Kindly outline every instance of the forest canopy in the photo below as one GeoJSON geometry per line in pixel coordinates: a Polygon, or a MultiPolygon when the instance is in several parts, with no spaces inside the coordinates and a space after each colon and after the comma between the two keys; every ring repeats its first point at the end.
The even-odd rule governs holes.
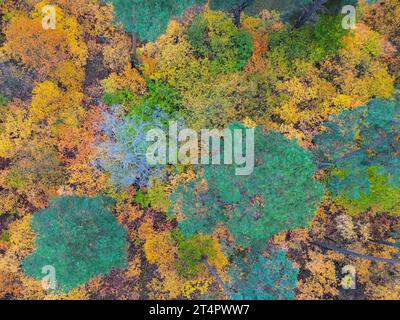
{"type": "Polygon", "coordinates": [[[295,300],[361,300],[400,299],[399,242],[400,218],[400,8],[398,0],[304,0],[300,1],[218,0],[30,0],[24,1],[0,0],[0,299],[137,300],[295,300]],[[157,149],[159,161],[148,161],[157,149]],[[246,165],[252,169],[238,175],[246,165]],[[165,149],[150,148],[164,143],[165,149]]]}

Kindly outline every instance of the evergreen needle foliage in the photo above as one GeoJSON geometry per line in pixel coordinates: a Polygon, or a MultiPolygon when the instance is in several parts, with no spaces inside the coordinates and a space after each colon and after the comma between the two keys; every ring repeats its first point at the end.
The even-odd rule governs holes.
{"type": "Polygon", "coordinates": [[[327,186],[331,194],[338,202],[348,209],[350,214],[358,214],[371,208],[381,212],[388,212],[395,215],[400,215],[400,162],[399,158],[400,146],[399,136],[400,120],[400,104],[398,100],[390,101],[375,99],[366,106],[362,106],[352,110],[346,110],[339,115],[333,117],[325,123],[325,131],[314,138],[314,142],[318,147],[315,153],[321,168],[329,169],[329,175],[326,181],[327,186]]]}
{"type": "Polygon", "coordinates": [[[58,198],[51,201],[48,208],[34,214],[32,221],[33,230],[37,233],[36,242],[36,250],[23,261],[22,266],[26,275],[39,280],[43,278],[42,267],[51,266],[55,268],[56,274],[57,290],[66,292],[85,283],[96,275],[107,275],[114,269],[127,268],[127,252],[126,231],[117,221],[111,213],[114,203],[111,199],[104,197],[97,197],[93,198],[72,196],[58,198]]]}
{"type": "MultiPolygon", "coordinates": [[[[263,246],[265,241],[272,236],[284,230],[294,229],[308,226],[322,197],[323,189],[320,183],[314,179],[315,168],[311,154],[298,145],[295,141],[288,140],[280,134],[273,131],[265,133],[262,127],[257,127],[255,134],[255,168],[253,174],[246,176],[235,176],[235,165],[210,165],[205,167],[203,175],[197,180],[180,186],[170,197],[171,204],[170,215],[183,214],[185,218],[178,224],[186,237],[198,233],[210,234],[221,223],[225,224],[233,235],[238,244],[247,247],[263,246]],[[207,190],[202,185],[202,178],[207,183],[207,190]]],[[[244,125],[234,124],[230,128],[245,129],[244,125]]]]}

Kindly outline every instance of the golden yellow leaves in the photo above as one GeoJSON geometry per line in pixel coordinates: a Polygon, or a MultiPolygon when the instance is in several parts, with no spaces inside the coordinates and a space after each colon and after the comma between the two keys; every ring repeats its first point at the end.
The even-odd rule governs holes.
{"type": "Polygon", "coordinates": [[[27,215],[22,218],[12,223],[9,227],[10,238],[9,241],[10,245],[8,250],[15,253],[19,256],[25,256],[33,252],[34,248],[34,242],[36,235],[32,229],[31,224],[32,215],[27,215]]]}
{"type": "Polygon", "coordinates": [[[5,32],[7,41],[4,46],[4,52],[10,57],[19,60],[28,67],[36,71],[41,78],[46,77],[52,69],[56,67],[59,61],[67,59],[68,53],[68,46],[64,32],[60,29],[48,31],[43,29],[41,23],[41,18],[34,19],[21,15],[13,17],[5,32]]]}
{"type": "Polygon", "coordinates": [[[97,152],[95,147],[97,131],[97,126],[101,120],[101,112],[100,108],[94,108],[86,114],[79,127],[64,127],[60,133],[57,147],[62,156],[62,159],[65,164],[68,175],[68,184],[73,185],[75,194],[90,195],[94,196],[99,193],[109,189],[108,180],[107,176],[93,167],[92,162],[97,156],[97,152]],[[64,155],[70,155],[69,157],[64,155]]]}
{"type": "Polygon", "coordinates": [[[311,123],[320,121],[330,115],[333,111],[330,100],[336,93],[335,88],[327,81],[319,77],[315,69],[311,69],[307,75],[301,78],[299,77],[294,77],[288,80],[276,83],[276,89],[280,92],[284,93],[286,97],[285,102],[274,111],[288,124],[295,124],[301,122],[311,123]]]}
{"type": "Polygon", "coordinates": [[[10,225],[9,230],[10,237],[7,250],[4,254],[0,254],[0,279],[8,279],[5,281],[0,283],[0,298],[4,297],[5,294],[12,294],[17,296],[21,294],[24,289],[23,280],[23,274],[19,266],[23,258],[34,250],[34,242],[35,234],[31,228],[30,223],[32,217],[31,215],[27,215],[19,220],[17,220],[10,225]]]}
{"type": "Polygon", "coordinates": [[[161,279],[153,279],[149,286],[155,286],[159,288],[154,288],[156,291],[168,293],[169,294],[163,298],[169,298],[173,299],[179,297],[181,290],[181,283],[175,266],[175,262],[177,258],[177,249],[169,231],[157,232],[153,229],[153,222],[148,218],[141,226],[139,230],[139,237],[145,241],[144,248],[145,254],[148,261],[153,264],[157,264],[161,279]]]}
{"type": "Polygon", "coordinates": [[[85,77],[84,69],[80,66],[71,61],[65,61],[60,63],[54,71],[49,74],[55,81],[60,83],[64,87],[68,90],[79,92],[82,91],[83,82],[85,77]]]}
{"type": "Polygon", "coordinates": [[[4,110],[5,112],[0,115],[2,122],[0,125],[0,157],[6,158],[10,158],[14,156],[18,149],[25,140],[30,136],[31,132],[31,124],[28,111],[28,106],[24,103],[20,101],[14,101],[13,103],[9,104],[8,108],[4,110]]]}
{"type": "Polygon", "coordinates": [[[45,30],[42,25],[42,15],[41,10],[47,3],[43,1],[38,4],[31,16],[20,13],[16,14],[11,20],[5,31],[6,41],[3,49],[6,55],[12,58],[19,60],[28,67],[36,71],[40,79],[46,78],[53,70],[58,69],[61,63],[68,60],[74,61],[79,66],[85,65],[87,56],[87,49],[85,44],[82,40],[82,31],[78,23],[74,17],[68,17],[64,15],[63,11],[56,6],[57,28],[53,30],[45,30]]]}
{"type": "Polygon", "coordinates": [[[203,294],[207,293],[207,290],[212,283],[213,280],[210,278],[206,279],[197,279],[186,281],[183,285],[182,289],[182,293],[186,298],[190,299],[191,295],[196,292],[203,294]]]}
{"type": "MultiPolygon", "coordinates": [[[[74,17],[65,15],[59,7],[55,6],[57,22],[57,28],[45,30],[42,26],[42,8],[47,4],[45,0],[36,5],[35,9],[30,16],[20,13],[16,14],[11,20],[6,30],[6,41],[3,49],[9,57],[19,60],[37,73],[38,78],[45,81],[37,83],[34,89],[31,109],[27,117],[31,123],[37,125],[45,123],[51,127],[52,133],[58,133],[60,125],[77,126],[80,118],[84,113],[81,104],[83,98],[82,87],[84,76],[83,66],[85,65],[87,56],[87,49],[82,37],[82,30],[74,17]],[[56,83],[60,84],[65,90],[59,87],[56,83]]],[[[5,124],[17,127],[11,120],[5,124]]],[[[16,120],[21,121],[17,116],[16,120]]]]}
{"type": "Polygon", "coordinates": [[[175,260],[177,253],[177,249],[169,231],[163,231],[165,232],[153,233],[147,237],[144,247],[144,252],[145,250],[147,260],[153,264],[158,264],[160,273],[164,273],[168,271],[175,260]]]}
{"type": "Polygon", "coordinates": [[[42,8],[49,3],[41,0],[31,13],[15,12],[6,29],[6,41],[3,48],[7,57],[20,61],[32,71],[38,81],[35,85],[30,106],[16,101],[11,102],[2,115],[1,129],[0,156],[11,160],[10,167],[3,171],[0,178],[0,182],[3,188],[2,195],[4,211],[12,213],[18,212],[22,214],[33,208],[41,208],[45,206],[50,196],[55,196],[63,183],[65,174],[59,162],[63,156],[57,152],[57,144],[67,128],[78,128],[86,112],[82,105],[84,95],[82,91],[85,74],[84,68],[87,56],[87,50],[82,31],[75,17],[68,15],[55,4],[57,29],[44,29],[42,25],[42,8]],[[31,209],[23,208],[25,205],[31,209]]]}
{"type": "Polygon", "coordinates": [[[132,93],[138,95],[142,95],[146,93],[147,87],[146,81],[141,77],[137,69],[133,68],[129,63],[120,74],[112,73],[108,78],[103,81],[103,86],[107,92],[112,92],[126,88],[128,88],[132,93]]]}
{"type": "Polygon", "coordinates": [[[103,59],[105,64],[112,70],[122,71],[129,64],[131,59],[130,54],[132,48],[132,44],[130,39],[127,35],[120,33],[115,33],[115,35],[110,39],[110,43],[107,43],[103,48],[103,59]]]}
{"type": "Polygon", "coordinates": [[[141,261],[139,256],[136,257],[132,259],[129,263],[128,269],[125,273],[126,277],[129,279],[138,279],[141,273],[141,267],[142,269],[141,261]]]}
{"type": "Polygon", "coordinates": [[[366,103],[372,97],[377,96],[383,98],[390,98],[394,92],[394,79],[389,73],[387,65],[382,57],[383,54],[390,55],[390,52],[383,51],[382,46],[385,40],[377,32],[373,31],[367,26],[360,23],[357,27],[354,32],[345,37],[345,47],[340,51],[341,61],[340,72],[336,72],[336,79],[341,85],[342,93],[353,98],[352,108],[366,103]]]}
{"type": "Polygon", "coordinates": [[[337,295],[338,287],[338,281],[336,277],[335,265],[332,259],[332,255],[336,255],[334,253],[324,254],[312,251],[308,254],[310,259],[304,267],[311,272],[311,276],[305,280],[300,281],[298,286],[299,294],[297,295],[297,299],[304,300],[314,300],[325,299],[328,297],[334,297],[337,295]]]}
{"type": "MultiPolygon", "coordinates": [[[[184,296],[189,299],[193,293],[205,293],[207,289],[215,280],[205,267],[195,276],[189,280],[179,274],[177,268],[178,250],[177,245],[169,230],[165,231],[155,230],[151,219],[146,219],[139,229],[139,237],[144,240],[144,252],[149,263],[157,265],[157,268],[160,278],[153,278],[148,287],[152,292],[151,296],[154,298],[169,299],[175,299],[181,296],[184,296]]],[[[212,243],[214,250],[217,254],[213,257],[209,257],[209,263],[215,267],[222,278],[226,280],[226,276],[223,274],[228,262],[227,258],[222,254],[217,240],[213,238],[212,243]]],[[[203,239],[209,238],[209,236],[202,236],[203,239]]]]}
{"type": "Polygon", "coordinates": [[[58,133],[61,125],[69,127],[76,127],[79,125],[79,121],[83,116],[85,112],[81,105],[84,94],[78,91],[63,91],[52,82],[46,80],[45,82],[37,84],[33,91],[33,95],[31,107],[31,117],[34,122],[40,122],[46,120],[47,125],[51,128],[53,132],[58,133]]]}

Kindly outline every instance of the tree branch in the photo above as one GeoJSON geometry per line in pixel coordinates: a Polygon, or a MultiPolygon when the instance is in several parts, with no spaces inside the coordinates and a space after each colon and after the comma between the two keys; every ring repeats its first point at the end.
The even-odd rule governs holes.
{"type": "Polygon", "coordinates": [[[347,255],[354,257],[368,260],[377,262],[381,262],[388,263],[396,265],[400,264],[400,260],[385,258],[371,256],[362,254],[352,251],[335,246],[315,241],[317,242],[309,242],[312,244],[328,250],[334,251],[347,255]]]}
{"type": "Polygon", "coordinates": [[[230,297],[231,295],[231,290],[227,287],[219,276],[216,272],[214,268],[208,263],[207,258],[203,256],[201,259],[204,264],[216,280],[227,296],[230,297]]]}
{"type": "Polygon", "coordinates": [[[306,23],[309,19],[315,15],[317,11],[321,8],[321,6],[328,2],[330,0],[315,0],[313,4],[301,15],[299,19],[296,23],[294,27],[297,28],[299,28],[306,23]]]}
{"type": "Polygon", "coordinates": [[[136,20],[136,10],[134,6],[132,6],[132,43],[133,49],[132,62],[132,66],[135,67],[137,60],[137,53],[136,55],[137,47],[137,39],[136,20]]]}
{"type": "Polygon", "coordinates": [[[400,249],[400,245],[395,243],[390,243],[392,242],[377,240],[371,239],[368,241],[376,244],[389,246],[394,247],[400,249]]]}
{"type": "Polygon", "coordinates": [[[241,23],[241,13],[249,6],[255,1],[253,0],[245,0],[237,6],[236,6],[234,10],[233,9],[234,22],[237,27],[239,27],[241,23]]]}

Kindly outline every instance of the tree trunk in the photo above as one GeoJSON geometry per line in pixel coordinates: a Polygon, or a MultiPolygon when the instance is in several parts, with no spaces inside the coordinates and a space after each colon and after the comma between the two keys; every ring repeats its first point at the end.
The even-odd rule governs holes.
{"type": "Polygon", "coordinates": [[[236,6],[234,10],[233,9],[234,22],[237,27],[240,27],[241,23],[241,13],[249,6],[255,1],[253,0],[244,0],[244,1],[237,6],[236,6]]]}
{"type": "Polygon", "coordinates": [[[132,51],[133,49],[132,56],[132,65],[134,68],[137,62],[137,41],[136,22],[136,11],[134,7],[132,7],[132,47],[133,45],[132,51]]]}
{"type": "Polygon", "coordinates": [[[226,287],[226,286],[214,269],[208,262],[206,257],[202,257],[201,259],[202,261],[209,271],[217,281],[220,286],[228,297],[230,297],[230,289],[226,287]]]}
{"type": "Polygon", "coordinates": [[[386,242],[388,241],[374,240],[373,239],[369,240],[369,241],[376,244],[389,246],[394,247],[400,249],[400,245],[396,243],[386,242]]]}
{"type": "Polygon", "coordinates": [[[317,11],[321,8],[321,6],[328,2],[330,0],[315,0],[313,4],[302,14],[297,22],[296,21],[295,28],[299,28],[306,23],[309,19],[315,15],[317,11]]]}
{"type": "Polygon", "coordinates": [[[240,27],[241,23],[241,12],[242,12],[240,8],[236,8],[238,9],[235,9],[233,13],[234,17],[234,24],[238,27],[240,27]]]}
{"type": "Polygon", "coordinates": [[[309,242],[312,244],[328,250],[335,251],[340,253],[358,258],[364,259],[377,262],[383,262],[392,264],[396,265],[400,264],[400,260],[385,258],[377,257],[361,254],[356,252],[341,248],[331,245],[320,242],[309,242]]]}

